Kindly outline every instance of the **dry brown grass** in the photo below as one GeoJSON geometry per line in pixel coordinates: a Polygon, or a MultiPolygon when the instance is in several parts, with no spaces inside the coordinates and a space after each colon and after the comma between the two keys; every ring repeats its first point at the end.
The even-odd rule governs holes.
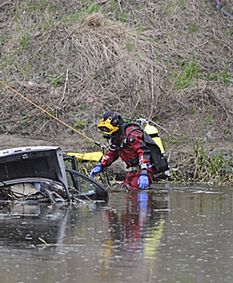
{"type": "MultiPolygon", "coordinates": [[[[186,136],[186,141],[192,141],[194,137],[203,137],[207,140],[223,138],[228,140],[232,139],[233,99],[233,84],[223,80],[222,73],[227,74],[227,78],[233,79],[233,56],[232,21],[216,10],[214,1],[188,1],[183,0],[149,1],[129,1],[120,5],[116,0],[115,11],[111,6],[111,1],[86,1],[86,5],[78,1],[53,1],[57,13],[53,13],[47,8],[41,12],[25,0],[20,5],[11,0],[0,9],[1,15],[8,15],[5,19],[6,24],[1,26],[1,34],[9,34],[2,45],[1,78],[27,97],[71,125],[78,119],[87,123],[83,130],[89,135],[95,135],[95,123],[101,113],[109,108],[118,111],[128,118],[143,115],[162,123],[169,133],[177,139],[181,136],[186,136]],[[192,63],[198,67],[198,75],[190,80],[190,84],[184,88],[177,85],[185,69],[192,63]],[[69,17],[75,11],[99,2],[99,11],[81,16],[71,21],[69,17]],[[213,81],[208,79],[209,74],[215,74],[213,81]],[[118,20],[125,16],[124,22],[118,20]]],[[[70,134],[69,130],[44,115],[8,90],[0,89],[2,109],[0,117],[2,131],[23,133],[33,135],[41,134],[53,136],[70,134]]],[[[226,0],[225,5],[229,4],[226,0]]]]}

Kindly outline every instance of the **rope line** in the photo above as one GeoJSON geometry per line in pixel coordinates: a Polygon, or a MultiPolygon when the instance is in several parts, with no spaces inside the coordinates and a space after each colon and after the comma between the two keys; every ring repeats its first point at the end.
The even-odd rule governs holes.
{"type": "Polygon", "coordinates": [[[105,147],[105,146],[91,138],[86,135],[80,131],[79,131],[65,122],[55,116],[37,104],[35,103],[31,100],[20,93],[15,89],[6,83],[0,80],[0,82],[4,87],[5,88],[10,90],[32,105],[38,109],[42,112],[46,114],[50,117],[54,119],[65,126],[81,136],[90,141],[95,143],[97,145],[101,147],[105,147]]]}

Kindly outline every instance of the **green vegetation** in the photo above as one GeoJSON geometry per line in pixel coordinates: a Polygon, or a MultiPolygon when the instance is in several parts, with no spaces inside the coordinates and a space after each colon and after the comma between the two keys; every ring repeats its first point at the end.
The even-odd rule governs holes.
{"type": "Polygon", "coordinates": [[[186,8],[187,4],[187,0],[167,0],[169,1],[164,1],[164,8],[163,8],[165,12],[168,16],[171,15],[172,15],[177,12],[177,9],[182,10],[184,10],[186,8]]]}
{"type": "Polygon", "coordinates": [[[205,182],[211,182],[218,185],[225,184],[227,184],[233,178],[232,173],[232,167],[233,165],[232,160],[224,158],[223,153],[219,152],[213,155],[211,155],[204,150],[203,145],[199,142],[197,142],[194,146],[194,166],[193,179],[196,180],[202,180],[205,182]]]}
{"type": "Polygon", "coordinates": [[[175,145],[181,145],[186,143],[188,139],[188,138],[187,136],[183,134],[183,135],[178,136],[180,137],[173,137],[169,138],[169,143],[175,145]]]}
{"type": "Polygon", "coordinates": [[[41,27],[41,31],[42,30],[45,32],[52,28],[54,26],[54,22],[53,19],[49,18],[49,19],[45,21],[41,27]]]}
{"type": "Polygon", "coordinates": [[[117,1],[118,0],[110,0],[110,4],[109,9],[111,12],[115,12],[118,11],[119,7],[117,1]]]}
{"type": "Polygon", "coordinates": [[[233,159],[228,155],[227,157],[223,152],[219,151],[213,152],[207,152],[204,148],[202,142],[198,141],[194,144],[192,157],[188,161],[185,165],[183,160],[180,167],[174,169],[172,173],[172,177],[174,181],[191,182],[199,182],[217,185],[228,185],[232,184],[233,180],[233,159]],[[187,168],[184,171],[184,165],[187,168]]]}
{"type": "Polygon", "coordinates": [[[214,118],[212,113],[207,113],[204,118],[203,120],[203,124],[206,126],[211,125],[213,124],[214,118]]]}
{"type": "Polygon", "coordinates": [[[85,14],[85,11],[83,10],[79,10],[72,13],[73,14],[66,15],[61,18],[61,20],[63,23],[70,24],[75,22],[83,18],[85,14]]]}
{"type": "Polygon", "coordinates": [[[125,44],[126,49],[130,52],[134,52],[137,51],[137,47],[134,41],[127,41],[125,44]]]}
{"type": "Polygon", "coordinates": [[[38,1],[29,0],[27,4],[27,8],[28,12],[35,13],[35,12],[40,13],[45,10],[48,4],[48,1],[47,0],[45,1],[42,0],[38,1]]]}
{"type": "Polygon", "coordinates": [[[27,49],[29,46],[30,39],[30,35],[28,33],[24,33],[26,34],[23,34],[20,40],[20,44],[22,48],[23,49],[27,49]]]}
{"type": "Polygon", "coordinates": [[[79,129],[83,129],[84,128],[86,124],[85,120],[79,119],[78,118],[75,122],[74,127],[75,125],[75,128],[79,129]]]}
{"type": "Polygon", "coordinates": [[[194,33],[198,31],[199,29],[198,25],[195,23],[190,23],[189,26],[189,31],[190,33],[194,33]]]}
{"type": "Polygon", "coordinates": [[[92,5],[88,7],[87,7],[86,11],[88,15],[89,14],[96,13],[100,11],[100,6],[96,4],[95,4],[93,5],[92,5]]]}
{"type": "Polygon", "coordinates": [[[14,56],[10,55],[3,55],[1,59],[1,63],[0,63],[2,68],[7,68],[5,67],[12,66],[14,64],[15,60],[14,56]]]}
{"type": "Polygon", "coordinates": [[[66,15],[62,17],[62,22],[66,24],[70,24],[78,21],[82,21],[86,15],[96,13],[100,11],[100,6],[96,4],[92,4],[94,5],[90,5],[90,6],[75,10],[73,13],[66,15]]]}
{"type": "Polygon", "coordinates": [[[230,75],[227,70],[223,71],[216,71],[212,73],[210,73],[207,75],[207,79],[211,81],[214,81],[222,83],[228,83],[230,79],[230,75]]]}
{"type": "Polygon", "coordinates": [[[145,31],[145,27],[139,24],[136,26],[136,28],[137,32],[142,33],[145,31]]]}
{"type": "Polygon", "coordinates": [[[117,20],[121,22],[127,22],[129,18],[129,17],[128,13],[127,13],[123,11],[119,8],[119,4],[117,0],[111,0],[109,3],[109,12],[114,13],[116,17],[116,21],[117,20]]]}
{"type": "Polygon", "coordinates": [[[51,75],[48,77],[50,82],[52,85],[52,86],[57,87],[61,85],[64,81],[64,76],[63,74],[62,75],[58,75],[58,76],[55,75],[51,75]]]}
{"type": "Polygon", "coordinates": [[[198,76],[200,69],[198,64],[194,62],[190,62],[188,63],[184,63],[181,70],[179,71],[174,72],[171,77],[173,82],[175,86],[178,90],[187,88],[193,83],[194,79],[198,78],[198,76]]]}
{"type": "Polygon", "coordinates": [[[29,0],[25,3],[27,3],[27,8],[29,12],[33,13],[37,12],[38,13],[44,13],[45,11],[46,10],[50,12],[55,12],[57,10],[57,6],[54,4],[49,0],[43,0],[37,1],[33,0],[29,0]]]}
{"type": "Polygon", "coordinates": [[[0,35],[0,47],[5,44],[6,41],[6,37],[2,35],[0,35]]]}
{"type": "Polygon", "coordinates": [[[24,76],[27,76],[31,74],[32,66],[33,65],[29,62],[24,65],[21,65],[19,68],[20,73],[24,76]]]}
{"type": "Polygon", "coordinates": [[[198,109],[195,105],[191,105],[190,110],[191,115],[192,114],[196,114],[198,111],[198,109]]]}
{"type": "Polygon", "coordinates": [[[228,29],[227,29],[225,33],[227,36],[232,36],[233,34],[233,27],[232,27],[228,29]]]}

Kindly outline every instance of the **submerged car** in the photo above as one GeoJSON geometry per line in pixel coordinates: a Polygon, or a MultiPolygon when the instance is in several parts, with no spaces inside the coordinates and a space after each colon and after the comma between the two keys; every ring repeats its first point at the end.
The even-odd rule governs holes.
{"type": "Polygon", "coordinates": [[[64,156],[64,155],[60,147],[50,146],[34,146],[32,147],[23,147],[0,150],[0,200],[5,201],[19,200],[22,201],[49,201],[54,203],[61,202],[68,202],[74,200],[86,199],[97,200],[102,200],[106,201],[108,198],[108,191],[99,184],[85,175],[77,171],[75,158],[71,156],[64,156]]]}

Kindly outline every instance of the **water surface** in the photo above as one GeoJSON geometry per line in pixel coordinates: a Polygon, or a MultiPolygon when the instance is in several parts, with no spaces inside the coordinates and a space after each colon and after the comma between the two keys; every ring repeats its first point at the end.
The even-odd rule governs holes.
{"type": "Polygon", "coordinates": [[[19,283],[83,282],[87,283],[106,282],[118,283],[123,282],[174,282],[179,283],[233,282],[233,224],[233,206],[232,189],[196,187],[166,187],[159,185],[149,192],[132,193],[120,192],[111,192],[109,202],[105,204],[90,202],[82,202],[78,204],[66,207],[56,207],[45,205],[1,205],[0,214],[0,245],[1,249],[0,268],[0,283],[19,283]]]}

